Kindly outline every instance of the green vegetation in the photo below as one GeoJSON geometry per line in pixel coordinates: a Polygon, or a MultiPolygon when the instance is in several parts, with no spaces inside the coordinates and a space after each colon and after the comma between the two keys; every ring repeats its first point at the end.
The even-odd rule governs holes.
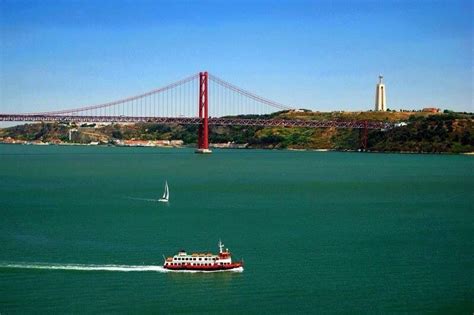
{"type": "Polygon", "coordinates": [[[66,125],[55,123],[39,123],[35,124],[31,124],[19,125],[12,127],[4,129],[0,129],[0,137],[7,137],[9,136],[15,139],[21,140],[32,141],[42,141],[63,140],[67,140],[69,127],[66,125]]]}
{"type": "Polygon", "coordinates": [[[455,153],[470,152],[474,152],[474,127],[472,117],[466,119],[466,115],[458,115],[449,113],[441,115],[433,115],[426,117],[410,117],[408,124],[404,126],[390,130],[386,132],[376,131],[369,133],[369,149],[380,151],[401,151],[424,152],[450,152],[455,153]]]}
{"type": "MultiPolygon", "coordinates": [[[[242,118],[279,119],[342,120],[374,120],[404,123],[390,130],[370,130],[368,134],[368,149],[372,151],[393,152],[441,152],[458,153],[474,151],[474,136],[473,113],[454,113],[450,111],[436,114],[420,112],[346,112],[316,113],[307,111],[293,112],[284,111],[266,115],[238,116],[242,118]]],[[[31,141],[58,142],[68,142],[68,132],[72,127],[78,131],[73,133],[72,142],[83,143],[98,141],[105,143],[112,143],[116,140],[173,140],[179,139],[189,145],[197,143],[197,125],[163,125],[151,123],[124,124],[112,124],[104,126],[86,125],[79,126],[54,123],[45,123],[21,125],[0,130],[0,137],[31,141]]],[[[211,143],[222,143],[233,142],[237,144],[247,144],[252,148],[271,148],[357,150],[360,148],[360,130],[327,128],[323,129],[297,128],[271,128],[240,126],[211,126],[209,135],[211,143]]]]}

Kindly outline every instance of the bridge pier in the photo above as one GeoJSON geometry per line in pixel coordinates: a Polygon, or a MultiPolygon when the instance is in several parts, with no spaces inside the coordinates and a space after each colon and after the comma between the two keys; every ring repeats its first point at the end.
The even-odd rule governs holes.
{"type": "Polygon", "coordinates": [[[367,151],[368,147],[368,122],[364,120],[364,124],[363,129],[359,129],[359,130],[360,150],[364,152],[367,151]]]}
{"type": "Polygon", "coordinates": [[[194,153],[206,154],[210,154],[212,152],[209,148],[208,137],[208,72],[199,72],[199,93],[198,102],[200,123],[198,131],[198,146],[194,153]]]}

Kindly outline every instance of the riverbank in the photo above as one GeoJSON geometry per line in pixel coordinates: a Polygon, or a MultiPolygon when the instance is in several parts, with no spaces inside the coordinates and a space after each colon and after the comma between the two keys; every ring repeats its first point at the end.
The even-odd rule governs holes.
{"type": "MultiPolygon", "coordinates": [[[[339,112],[329,113],[307,112],[280,112],[269,115],[245,116],[247,118],[272,119],[326,120],[348,121],[374,120],[394,123],[394,128],[383,130],[369,130],[367,134],[367,145],[364,150],[375,152],[444,153],[468,153],[474,151],[474,131],[473,114],[465,113],[438,113],[434,114],[421,112],[361,112],[353,113],[339,112]]],[[[60,144],[115,145],[170,147],[191,146],[197,143],[198,125],[162,125],[149,122],[133,124],[109,124],[105,125],[70,123],[39,123],[22,125],[0,129],[0,141],[15,143],[20,142],[42,145],[46,143],[60,144]]],[[[342,128],[298,128],[235,126],[211,126],[209,136],[210,147],[221,148],[250,148],[273,149],[314,150],[357,151],[361,149],[363,133],[358,129],[342,128]]]]}
{"type": "MultiPolygon", "coordinates": [[[[427,152],[405,151],[384,151],[360,150],[362,149],[354,150],[319,149],[303,149],[281,148],[258,148],[246,146],[237,146],[233,147],[225,146],[225,144],[210,144],[211,150],[246,150],[250,151],[254,150],[277,151],[309,152],[324,152],[355,153],[359,152],[361,153],[384,154],[418,154],[425,155],[429,154],[436,155],[461,155],[474,156],[474,152],[457,153],[447,152],[427,152]]],[[[11,145],[54,146],[77,147],[102,147],[133,148],[145,148],[168,149],[195,149],[196,145],[192,144],[179,146],[155,146],[125,145],[103,144],[91,144],[69,143],[10,143],[0,142],[0,145],[11,145]]]]}

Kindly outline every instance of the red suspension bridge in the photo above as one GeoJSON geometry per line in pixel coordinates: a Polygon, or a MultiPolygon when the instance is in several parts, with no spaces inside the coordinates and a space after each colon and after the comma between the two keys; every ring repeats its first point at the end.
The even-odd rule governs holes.
{"type": "Polygon", "coordinates": [[[198,152],[210,152],[208,143],[209,125],[280,127],[328,128],[352,128],[361,130],[361,145],[364,150],[367,146],[367,135],[368,129],[385,129],[393,127],[389,123],[377,121],[348,121],[252,118],[240,118],[235,116],[268,114],[276,111],[289,110],[294,108],[270,100],[249,92],[206,72],[201,72],[169,85],[138,95],[106,103],[54,111],[17,114],[0,114],[0,121],[48,121],[71,122],[152,122],[162,124],[192,124],[199,125],[198,132],[198,152]],[[199,105],[196,113],[196,104],[199,105]]]}

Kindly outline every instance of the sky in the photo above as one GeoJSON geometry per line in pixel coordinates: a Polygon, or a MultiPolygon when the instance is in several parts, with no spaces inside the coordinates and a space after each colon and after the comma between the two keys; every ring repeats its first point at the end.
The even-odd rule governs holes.
{"type": "Polygon", "coordinates": [[[309,1],[296,0],[226,1],[145,1],[141,0],[61,1],[0,0],[0,112],[13,113],[55,110],[110,101],[154,89],[201,71],[207,71],[231,83],[269,99],[296,107],[322,111],[344,110],[349,111],[373,109],[378,75],[383,73],[386,86],[388,109],[420,109],[424,107],[436,107],[458,111],[473,111],[473,1],[388,0],[384,1],[361,0],[309,1]]]}

